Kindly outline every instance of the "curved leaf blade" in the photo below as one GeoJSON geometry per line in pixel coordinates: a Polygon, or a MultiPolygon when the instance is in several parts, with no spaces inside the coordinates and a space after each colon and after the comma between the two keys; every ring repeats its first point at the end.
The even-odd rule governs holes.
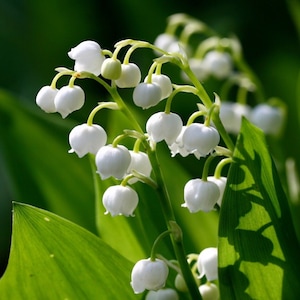
{"type": "Polygon", "coordinates": [[[131,263],[94,235],[86,230],[52,213],[25,204],[15,203],[13,215],[13,229],[11,253],[7,270],[0,282],[0,291],[1,299],[101,299],[140,299],[133,293],[130,283],[131,263]]]}
{"type": "Polygon", "coordinates": [[[219,228],[219,275],[221,295],[223,299],[296,299],[300,294],[298,282],[300,266],[299,253],[299,248],[291,218],[287,200],[265,142],[263,133],[246,120],[244,120],[234,153],[234,162],[230,168],[227,185],[221,209],[219,228]]]}

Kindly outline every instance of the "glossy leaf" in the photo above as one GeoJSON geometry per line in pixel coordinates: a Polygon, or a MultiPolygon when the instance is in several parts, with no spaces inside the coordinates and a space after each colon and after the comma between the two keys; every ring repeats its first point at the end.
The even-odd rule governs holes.
{"type": "Polygon", "coordinates": [[[70,147],[68,143],[68,134],[75,123],[68,120],[63,120],[56,114],[46,114],[37,107],[33,108],[22,104],[13,94],[0,90],[0,158],[3,170],[9,180],[8,188],[11,195],[10,199],[44,208],[62,216],[94,232],[95,231],[93,181],[88,159],[79,159],[76,154],[67,154],[70,147]]]}
{"type": "Polygon", "coordinates": [[[11,253],[7,270],[0,282],[0,299],[92,299],[140,299],[133,293],[130,283],[130,275],[133,264],[119,254],[97,237],[77,225],[46,211],[25,204],[15,203],[13,209],[13,229],[11,253]]]}
{"type": "Polygon", "coordinates": [[[221,210],[219,229],[219,275],[221,295],[222,299],[295,299],[299,297],[300,291],[298,281],[300,274],[299,246],[296,237],[290,215],[287,199],[283,191],[273,162],[267,148],[263,133],[244,119],[243,124],[234,153],[234,161],[231,165],[221,210]]]}

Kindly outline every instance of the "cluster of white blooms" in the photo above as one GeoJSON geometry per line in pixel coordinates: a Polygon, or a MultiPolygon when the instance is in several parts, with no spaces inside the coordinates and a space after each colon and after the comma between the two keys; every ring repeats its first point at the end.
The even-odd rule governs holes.
{"type": "MultiPolygon", "coordinates": [[[[205,33],[207,27],[184,15],[177,15],[170,20],[172,32],[166,32],[158,36],[153,45],[147,42],[131,40],[124,40],[116,44],[114,52],[104,50],[94,41],[85,41],[73,48],[68,54],[75,62],[73,70],[58,68],[58,73],[54,78],[51,85],[42,87],[36,97],[36,104],[47,113],[59,112],[63,118],[84,106],[85,94],[81,87],[74,84],[75,79],[92,78],[104,86],[112,98],[112,102],[100,102],[90,114],[86,123],[75,126],[69,133],[70,153],[74,152],[80,157],[90,154],[94,156],[97,173],[104,180],[111,177],[122,182],[118,185],[111,186],[104,192],[102,200],[107,214],[129,216],[133,216],[139,202],[139,197],[133,186],[138,180],[155,187],[157,183],[151,177],[154,169],[150,154],[156,151],[156,143],[165,142],[174,158],[177,154],[183,157],[192,155],[197,159],[205,158],[204,167],[207,171],[212,158],[224,156],[223,162],[219,163],[213,176],[208,176],[208,172],[202,174],[202,178],[191,179],[184,186],[182,207],[186,207],[192,213],[209,212],[221,206],[227,178],[220,175],[224,162],[231,162],[233,144],[228,133],[239,134],[242,117],[248,118],[266,133],[276,135],[282,128],[284,113],[280,105],[266,104],[258,104],[253,108],[246,104],[242,96],[247,92],[255,90],[255,80],[238,69],[238,62],[241,58],[238,40],[212,36],[199,43],[199,47],[193,50],[187,42],[191,34],[199,32],[205,33]],[[122,110],[134,128],[126,129],[109,144],[106,131],[102,126],[93,123],[93,116],[103,108],[122,110]],[[211,78],[226,82],[229,86],[237,84],[240,90],[238,102],[220,101],[218,96],[213,102],[200,83],[211,78]],[[145,126],[140,126],[118,92],[118,90],[132,88],[132,103],[142,109],[153,109],[165,99],[165,111],[155,111],[147,120],[145,126]],[[179,114],[172,111],[171,106],[173,99],[178,92],[192,93],[198,97],[197,111],[191,113],[186,123],[179,114]],[[153,62],[144,78],[139,66],[129,60],[134,50],[139,48],[149,48],[159,55],[153,62]],[[162,73],[162,68],[165,63],[173,63],[180,67],[185,84],[174,84],[171,77],[162,73]],[[58,89],[57,80],[64,75],[70,76],[69,84],[58,89]],[[134,150],[127,148],[120,142],[126,138],[135,138],[134,150]],[[179,37],[175,35],[177,26],[190,27],[179,37]],[[124,47],[129,47],[122,61],[118,55],[124,47]],[[195,121],[200,115],[203,121],[195,121]],[[221,137],[224,145],[220,146],[221,137]]],[[[141,293],[145,290],[151,290],[146,299],[178,299],[177,291],[164,288],[169,271],[166,261],[152,257],[138,261],[131,272],[131,284],[135,293],[141,293]]],[[[198,286],[203,299],[219,299],[218,287],[210,281],[217,280],[217,248],[207,248],[199,254],[197,264],[199,278],[206,277],[206,282],[198,286]]],[[[185,285],[183,275],[178,272],[175,285],[182,291],[185,285]]],[[[227,99],[223,94],[222,99],[227,99]]]]}
{"type": "Polygon", "coordinates": [[[220,118],[226,130],[230,133],[234,134],[238,134],[241,127],[242,117],[248,118],[251,122],[264,131],[265,134],[274,135],[274,136],[278,135],[281,131],[283,126],[284,118],[284,110],[280,107],[272,105],[267,103],[263,103],[259,104],[252,108],[248,105],[235,102],[225,101],[227,102],[222,102],[220,109],[220,118]]]}

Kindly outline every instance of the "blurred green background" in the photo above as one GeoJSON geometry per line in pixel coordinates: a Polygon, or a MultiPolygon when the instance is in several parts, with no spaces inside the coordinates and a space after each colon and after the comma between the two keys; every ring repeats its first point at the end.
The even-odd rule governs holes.
{"type": "MultiPolygon", "coordinates": [[[[99,98],[98,86],[89,82],[80,82],[82,86],[88,88],[87,97],[97,100],[87,103],[82,111],[72,114],[64,121],[57,115],[47,115],[35,106],[35,96],[41,87],[50,83],[55,73],[53,69],[59,66],[73,67],[73,62],[66,56],[69,49],[84,40],[91,39],[96,41],[104,48],[112,50],[115,42],[125,38],[141,39],[153,42],[156,36],[164,30],[167,16],[180,12],[186,13],[203,21],[224,36],[234,33],[240,40],[244,50],[245,57],[263,83],[267,97],[275,96],[280,98],[289,106],[289,116],[285,133],[281,140],[276,142],[280,150],[269,149],[278,157],[293,157],[300,167],[300,147],[298,113],[299,109],[297,87],[299,68],[299,34],[296,29],[299,24],[299,4],[297,0],[284,1],[280,0],[271,1],[263,0],[244,1],[232,0],[193,1],[165,0],[119,0],[103,1],[89,0],[85,1],[57,0],[48,1],[26,0],[0,0],[0,55],[1,61],[0,84],[0,189],[1,270],[3,270],[8,256],[10,233],[10,200],[33,204],[60,214],[95,232],[94,223],[93,184],[87,160],[68,155],[68,132],[73,125],[85,121],[89,110],[99,98]],[[65,199],[73,199],[66,204],[62,201],[58,204],[48,198],[65,199]],[[61,182],[64,188],[57,187],[57,182],[61,182]],[[47,170],[48,174],[44,174],[41,170],[47,170]],[[48,181],[54,177],[53,184],[48,181]],[[79,209],[70,209],[73,205],[79,209]]],[[[293,212],[299,216],[299,202],[293,204],[293,212]]]]}

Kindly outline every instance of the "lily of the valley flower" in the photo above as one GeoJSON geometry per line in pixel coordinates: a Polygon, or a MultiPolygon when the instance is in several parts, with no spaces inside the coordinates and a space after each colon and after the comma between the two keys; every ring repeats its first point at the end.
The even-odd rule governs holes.
{"type": "Polygon", "coordinates": [[[219,187],[213,182],[200,179],[192,179],[185,184],[184,191],[184,199],[185,203],[181,207],[187,207],[191,213],[195,213],[201,210],[202,211],[207,212],[212,211],[220,195],[219,187]]]}
{"type": "Polygon", "coordinates": [[[249,118],[251,114],[251,107],[245,104],[238,103],[227,101],[221,103],[220,112],[220,118],[225,128],[229,133],[238,134],[240,130],[242,119],[243,116],[247,118],[249,118]]]}
{"type": "Polygon", "coordinates": [[[183,144],[186,150],[190,153],[194,153],[197,158],[208,155],[218,144],[220,140],[220,136],[217,130],[213,127],[198,123],[194,123],[186,127],[182,137],[183,144]]]}
{"type": "Polygon", "coordinates": [[[251,114],[251,120],[254,124],[260,128],[267,134],[277,135],[280,131],[282,127],[283,123],[283,114],[281,109],[280,111],[280,108],[268,105],[269,104],[260,104],[256,106],[255,106],[251,114]]]}
{"type": "Polygon", "coordinates": [[[47,113],[51,113],[56,112],[56,108],[54,102],[54,100],[58,92],[58,89],[54,88],[53,88],[50,86],[45,86],[41,88],[36,97],[36,104],[43,110],[47,113]]]}
{"type": "MultiPolygon", "coordinates": [[[[158,35],[155,40],[154,43],[155,46],[167,52],[173,52],[174,48],[178,47],[178,42],[177,38],[173,35],[165,33],[161,33],[163,34],[158,35]]],[[[161,55],[160,51],[156,53],[159,55],[161,55]]]]}
{"type": "Polygon", "coordinates": [[[84,41],[69,51],[68,54],[71,59],[75,60],[75,64],[74,69],[75,71],[80,72],[84,71],[92,73],[97,76],[100,75],[101,71],[102,64],[106,57],[101,53],[101,48],[97,42],[91,41],[84,41]]]}
{"type": "Polygon", "coordinates": [[[164,261],[159,259],[152,260],[150,258],[146,259],[142,259],[136,263],[132,270],[131,277],[131,285],[133,289],[136,294],[144,292],[144,290],[158,290],[164,287],[168,276],[169,271],[168,267],[164,261]]]}
{"type": "Polygon", "coordinates": [[[172,157],[173,157],[177,154],[179,154],[183,157],[185,157],[189,155],[189,153],[185,148],[182,139],[183,134],[186,128],[186,126],[182,126],[181,132],[180,133],[177,137],[176,139],[172,144],[168,145],[171,152],[172,157]]]}
{"type": "Polygon", "coordinates": [[[68,115],[74,111],[79,110],[84,104],[85,99],[85,95],[83,89],[79,86],[73,85],[75,86],[65,86],[60,89],[57,93],[55,97],[54,102],[56,109],[56,111],[60,113],[62,117],[62,118],[66,118],[68,115]]]}
{"type": "Polygon", "coordinates": [[[217,178],[213,176],[209,176],[208,175],[207,180],[214,183],[218,186],[220,193],[220,195],[217,201],[217,203],[220,207],[221,206],[224,193],[224,192],[226,185],[227,179],[228,178],[224,177],[217,178]]]}
{"type": "Polygon", "coordinates": [[[149,135],[151,141],[156,143],[165,140],[168,145],[170,145],[174,143],[177,137],[180,133],[183,125],[183,123],[179,115],[172,113],[159,112],[152,115],[148,120],[146,124],[146,130],[149,135]]]}
{"type": "Polygon", "coordinates": [[[116,185],[115,186],[111,186],[104,192],[102,200],[104,206],[106,210],[106,214],[110,213],[113,216],[120,215],[129,216],[133,216],[133,213],[138,203],[138,196],[135,190],[128,186],[116,185]]]}
{"type": "Polygon", "coordinates": [[[105,178],[113,177],[117,179],[122,179],[125,175],[127,171],[131,161],[131,157],[128,149],[124,145],[119,145],[115,147],[111,145],[107,145],[102,147],[101,147],[97,153],[95,158],[96,162],[97,170],[102,180],[107,179],[105,178]]]}
{"type": "MultiPolygon", "coordinates": [[[[161,74],[152,74],[151,80],[152,78],[152,83],[156,83],[160,87],[162,92],[161,96],[161,100],[165,99],[165,98],[169,97],[172,92],[173,89],[171,80],[170,79],[167,75],[161,74]]],[[[147,81],[148,77],[148,75],[145,79],[145,83],[147,81]]]]}
{"type": "MultiPolygon", "coordinates": [[[[146,177],[150,177],[151,171],[152,171],[152,167],[148,156],[146,153],[142,152],[137,152],[130,150],[131,160],[131,162],[128,168],[127,173],[130,174],[133,170],[138,172],[146,177]]],[[[131,185],[139,180],[136,178],[132,178],[128,181],[131,185]]]]}
{"type": "Polygon", "coordinates": [[[218,79],[223,79],[229,76],[232,70],[232,60],[230,55],[226,52],[222,52],[214,50],[208,52],[203,59],[202,63],[207,72],[218,79]]]}
{"type": "Polygon", "coordinates": [[[95,124],[89,125],[85,123],[85,124],[78,125],[72,129],[69,135],[69,141],[71,148],[69,151],[69,153],[75,152],[80,158],[89,153],[96,154],[100,148],[106,144],[107,139],[107,135],[104,129],[99,125],[95,124]]]}
{"type": "Polygon", "coordinates": [[[157,291],[149,291],[147,295],[146,296],[145,300],[179,300],[179,297],[177,292],[176,291],[176,290],[169,288],[165,288],[157,291]]]}
{"type": "Polygon", "coordinates": [[[131,88],[135,87],[140,83],[141,79],[141,72],[139,68],[136,64],[132,63],[127,63],[129,64],[122,64],[121,67],[121,74],[119,78],[115,81],[116,85],[120,88],[131,88]]]}
{"type": "Polygon", "coordinates": [[[146,109],[153,106],[157,105],[160,102],[162,94],[162,91],[158,84],[153,83],[149,83],[143,82],[136,86],[133,92],[133,102],[139,107],[146,109]]]}
{"type": "Polygon", "coordinates": [[[204,284],[203,284],[199,286],[199,291],[201,295],[203,300],[219,300],[219,297],[220,295],[218,287],[213,283],[209,282],[204,284]]]}
{"type": "Polygon", "coordinates": [[[200,252],[200,253],[197,260],[197,268],[200,275],[198,276],[201,278],[205,275],[208,281],[210,281],[218,279],[218,249],[214,247],[208,247],[210,248],[206,248],[200,252]]]}

